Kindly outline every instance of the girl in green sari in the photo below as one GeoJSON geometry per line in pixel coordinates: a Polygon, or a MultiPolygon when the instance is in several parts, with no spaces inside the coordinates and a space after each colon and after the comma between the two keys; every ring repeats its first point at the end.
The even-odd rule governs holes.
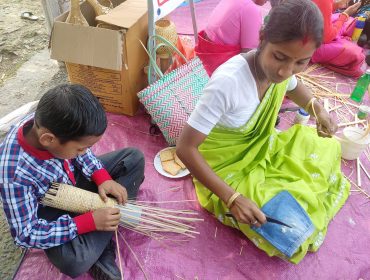
{"type": "Polygon", "coordinates": [[[266,222],[266,217],[260,208],[275,195],[284,190],[289,191],[306,212],[314,225],[315,231],[299,248],[289,261],[297,264],[308,251],[316,251],[322,243],[327,230],[328,223],[343,205],[349,194],[349,184],[344,178],[340,169],[340,144],[330,137],[337,131],[337,124],[314,97],[294,76],[305,68],[316,48],[320,46],[323,34],[323,19],[316,5],[309,0],[287,0],[271,10],[268,21],[260,33],[260,44],[257,50],[235,56],[223,64],[215,71],[205,89],[202,97],[188,121],[177,143],[177,154],[193,175],[197,195],[201,205],[216,216],[224,224],[239,229],[261,249],[271,256],[285,257],[277,249],[251,229],[251,225],[259,227],[266,222]],[[274,128],[280,106],[285,94],[298,105],[316,117],[317,132],[307,126],[296,125],[285,131],[279,133],[274,128]],[[230,211],[237,222],[224,215],[230,211]]]}

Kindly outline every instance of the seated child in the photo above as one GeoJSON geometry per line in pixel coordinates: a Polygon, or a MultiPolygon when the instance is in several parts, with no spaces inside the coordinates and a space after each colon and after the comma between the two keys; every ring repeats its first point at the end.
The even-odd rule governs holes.
{"type": "Polygon", "coordinates": [[[133,148],[129,148],[103,155],[99,159],[91,152],[90,147],[100,140],[107,126],[106,114],[97,98],[84,86],[64,84],[49,90],[41,99],[34,115],[27,118],[11,130],[0,146],[0,190],[5,212],[15,244],[23,247],[44,249],[49,260],[63,273],[74,278],[90,270],[92,277],[102,279],[121,279],[121,274],[115,263],[115,248],[111,239],[118,226],[120,215],[117,208],[104,208],[80,215],[44,206],[39,203],[53,182],[71,184],[90,191],[98,192],[103,201],[109,195],[114,196],[121,205],[129,198],[135,198],[144,177],[144,158],[141,152],[133,148]]]}

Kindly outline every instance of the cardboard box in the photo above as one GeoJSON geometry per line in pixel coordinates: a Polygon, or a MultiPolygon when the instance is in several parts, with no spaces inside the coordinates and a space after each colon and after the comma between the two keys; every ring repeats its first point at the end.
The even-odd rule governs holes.
{"type": "Polygon", "coordinates": [[[59,16],[55,21],[51,37],[51,58],[65,62],[70,82],[82,84],[90,89],[99,99],[106,111],[120,114],[135,115],[139,102],[136,94],[147,85],[147,77],[143,70],[148,63],[148,57],[139,40],[145,44],[147,40],[148,28],[147,0],[117,0],[118,6],[107,15],[99,16],[99,22],[104,22],[114,26],[119,30],[114,30],[95,27],[95,14],[92,8],[86,1],[81,4],[81,11],[89,23],[89,27],[65,23],[68,13],[59,16]]]}

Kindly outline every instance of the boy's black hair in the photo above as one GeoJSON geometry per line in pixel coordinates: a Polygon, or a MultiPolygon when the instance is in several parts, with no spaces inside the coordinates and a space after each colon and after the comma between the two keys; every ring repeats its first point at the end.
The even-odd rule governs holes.
{"type": "Polygon", "coordinates": [[[46,92],[40,100],[35,113],[35,121],[37,126],[47,128],[59,139],[62,144],[69,141],[78,139],[85,136],[99,136],[103,134],[106,129],[107,125],[106,115],[102,106],[89,89],[81,85],[75,84],[62,84],[46,92]]]}

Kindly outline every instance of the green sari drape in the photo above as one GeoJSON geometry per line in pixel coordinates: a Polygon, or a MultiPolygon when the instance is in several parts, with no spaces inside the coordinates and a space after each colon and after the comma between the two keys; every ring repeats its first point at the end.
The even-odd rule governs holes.
{"type": "MultiPolygon", "coordinates": [[[[282,83],[271,85],[261,103],[254,114],[246,124],[236,129],[216,126],[200,146],[199,150],[216,174],[234,189],[253,201],[260,207],[282,190],[286,190],[290,192],[307,213],[315,226],[315,232],[302,244],[298,250],[289,260],[294,263],[300,262],[308,251],[317,251],[323,241],[329,222],[340,209],[348,197],[350,185],[341,173],[340,144],[334,139],[318,137],[315,130],[306,126],[296,125],[285,131],[279,133],[274,128],[278,112],[286,91],[288,80],[282,83]]],[[[251,229],[248,225],[240,223],[236,225],[233,220],[224,215],[228,210],[223,202],[214,194],[197,180],[193,179],[199,201],[203,207],[214,214],[225,225],[238,228],[259,248],[263,250],[270,256],[285,257],[267,241],[251,229]]]]}

